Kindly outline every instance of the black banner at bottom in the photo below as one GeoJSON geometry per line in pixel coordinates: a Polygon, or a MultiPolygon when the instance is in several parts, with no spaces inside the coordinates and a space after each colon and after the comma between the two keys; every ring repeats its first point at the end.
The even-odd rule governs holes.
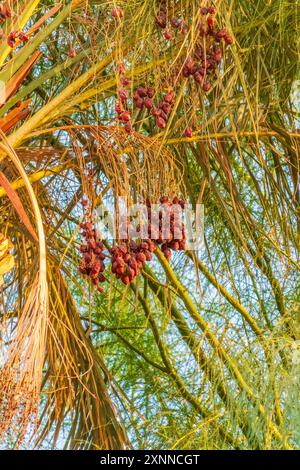
{"type": "Polygon", "coordinates": [[[249,465],[274,463],[280,465],[296,464],[299,459],[299,451],[200,451],[193,450],[175,451],[107,451],[8,451],[0,451],[0,463],[10,462],[25,465],[30,465],[44,462],[49,465],[58,463],[62,464],[81,465],[90,465],[89,470],[106,466],[134,469],[140,467],[176,465],[181,466],[197,466],[202,467],[213,464],[228,465],[240,464],[244,462],[249,465]]]}

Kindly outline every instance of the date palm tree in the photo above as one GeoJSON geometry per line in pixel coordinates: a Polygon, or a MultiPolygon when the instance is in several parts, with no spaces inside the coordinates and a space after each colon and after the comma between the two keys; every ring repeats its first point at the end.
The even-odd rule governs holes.
{"type": "Polygon", "coordinates": [[[165,448],[170,449],[294,449],[299,447],[299,300],[299,33],[300,11],[298,0],[215,1],[175,0],[64,1],[58,4],[47,1],[10,1],[0,4],[0,286],[1,290],[0,345],[0,435],[7,448],[20,446],[83,449],[165,448]],[[100,205],[118,201],[120,195],[132,202],[178,196],[196,208],[198,203],[204,205],[204,241],[195,251],[177,249],[168,260],[158,245],[151,263],[144,263],[140,275],[126,285],[110,272],[111,241],[105,239],[106,266],[104,288],[97,290],[87,275],[79,273],[83,225],[100,205]]]}

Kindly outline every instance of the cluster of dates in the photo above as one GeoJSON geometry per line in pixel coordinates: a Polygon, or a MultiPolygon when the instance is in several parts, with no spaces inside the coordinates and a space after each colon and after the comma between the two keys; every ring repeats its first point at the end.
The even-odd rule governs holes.
{"type": "Polygon", "coordinates": [[[159,3],[159,10],[157,15],[155,19],[157,26],[164,30],[164,35],[165,39],[169,41],[174,37],[172,33],[171,28],[179,29],[181,33],[186,34],[188,30],[188,26],[186,22],[178,18],[174,17],[171,20],[169,24],[168,19],[168,8],[166,0],[161,0],[159,3]]]}
{"type": "Polygon", "coordinates": [[[120,77],[120,81],[122,85],[118,92],[118,101],[116,102],[115,109],[117,116],[118,120],[124,124],[124,130],[130,135],[133,131],[131,120],[131,114],[128,108],[128,104],[129,94],[128,90],[124,87],[128,87],[130,84],[130,79],[124,76],[126,70],[124,64],[120,63],[118,66],[118,73],[120,77]]]}
{"type": "MultiPolygon", "coordinates": [[[[202,89],[205,93],[209,92],[215,79],[217,69],[223,58],[223,52],[219,44],[223,41],[226,46],[233,43],[232,37],[223,29],[216,28],[216,8],[212,6],[208,7],[201,7],[199,13],[201,20],[198,30],[197,39],[192,54],[185,59],[181,69],[182,76],[186,78],[192,77],[196,83],[201,85],[202,89]]],[[[133,92],[133,102],[136,108],[140,109],[144,108],[151,112],[155,119],[156,126],[161,129],[165,129],[175,96],[173,91],[168,92],[163,98],[156,108],[154,104],[153,99],[156,91],[151,87],[140,86],[133,92]]],[[[171,28],[177,29],[185,34],[188,30],[188,26],[187,22],[176,17],[168,19],[168,2],[165,0],[160,0],[159,5],[158,12],[155,19],[157,26],[164,30],[164,35],[167,40],[172,39],[172,35],[171,28]]],[[[127,133],[131,134],[133,130],[131,119],[131,114],[127,105],[129,94],[125,88],[121,88],[118,93],[118,99],[116,106],[117,118],[123,124],[127,133]]],[[[124,14],[120,7],[116,7],[111,12],[113,17],[120,20],[124,14]]],[[[184,132],[185,137],[191,138],[193,134],[192,128],[187,127],[184,132]]],[[[129,86],[130,82],[128,78],[122,76],[121,81],[123,87],[129,86]]],[[[119,74],[125,73],[125,68],[123,64],[123,70],[119,70],[119,74]]]]}
{"type": "MultiPolygon", "coordinates": [[[[172,91],[167,92],[156,107],[153,100],[155,93],[154,87],[139,86],[133,93],[133,102],[136,108],[140,109],[144,108],[151,112],[155,118],[156,126],[163,130],[166,126],[167,122],[175,96],[174,92],[172,91]]],[[[118,93],[118,99],[116,103],[115,110],[116,111],[118,120],[124,124],[124,127],[127,133],[132,133],[131,113],[128,109],[127,103],[129,98],[129,93],[125,88],[121,88],[118,93]]],[[[121,80],[122,86],[129,85],[130,81],[125,77],[121,80]]]]}
{"type": "Polygon", "coordinates": [[[99,284],[104,282],[105,280],[103,273],[105,269],[105,263],[104,265],[105,256],[103,252],[105,248],[102,242],[98,240],[97,233],[92,221],[88,221],[80,225],[82,230],[83,230],[81,234],[84,240],[80,247],[80,251],[82,256],[79,267],[79,272],[83,275],[85,275],[89,277],[93,285],[97,286],[97,290],[102,293],[104,289],[99,284]]]}
{"type": "MultiPolygon", "coordinates": [[[[181,219],[181,210],[184,209],[185,202],[176,197],[171,201],[164,195],[160,200],[160,204],[158,214],[153,215],[153,205],[147,200],[148,233],[148,238],[138,241],[128,240],[124,240],[119,244],[115,244],[110,251],[111,255],[111,272],[126,285],[130,284],[140,273],[145,263],[151,261],[155,250],[159,245],[167,260],[170,260],[172,251],[186,250],[186,239],[185,226],[181,219]]],[[[97,232],[91,218],[79,226],[82,230],[81,235],[83,239],[80,247],[81,257],[79,267],[79,272],[83,275],[88,276],[99,292],[103,292],[103,287],[99,285],[107,280],[104,275],[106,255],[104,253],[105,247],[98,237],[97,232]]],[[[83,204],[84,208],[87,206],[88,202],[84,199],[83,204]]],[[[158,208],[155,204],[155,210],[158,208]]]]}
{"type": "Polygon", "coordinates": [[[112,250],[111,269],[113,274],[126,285],[133,281],[140,273],[143,266],[146,261],[152,261],[152,254],[156,248],[156,244],[151,240],[144,240],[138,243],[131,241],[128,243],[123,243],[120,245],[115,245],[112,250]]]}
{"type": "Polygon", "coordinates": [[[216,74],[217,69],[222,60],[223,56],[222,50],[219,45],[223,40],[226,46],[232,44],[233,40],[231,36],[223,29],[216,29],[215,15],[216,11],[214,7],[205,8],[203,7],[200,11],[203,18],[199,27],[199,38],[195,45],[193,53],[193,57],[189,56],[185,61],[183,66],[182,73],[184,77],[188,77],[192,76],[195,82],[201,84],[203,91],[207,92],[211,89],[212,81],[216,74]]]}
{"type": "Polygon", "coordinates": [[[155,116],[156,124],[160,129],[164,129],[165,128],[167,123],[168,117],[171,111],[172,105],[174,102],[175,98],[175,94],[172,90],[164,95],[162,100],[158,105],[152,112],[153,116],[155,116]]]}
{"type": "Polygon", "coordinates": [[[152,112],[152,114],[155,118],[156,125],[161,129],[165,128],[167,123],[168,117],[171,111],[171,107],[175,99],[175,95],[173,91],[169,91],[169,92],[165,94],[160,102],[157,106],[154,105],[153,98],[155,94],[155,89],[151,87],[139,86],[134,92],[133,97],[133,101],[135,105],[139,110],[145,108],[152,112]]]}
{"type": "Polygon", "coordinates": [[[151,87],[147,87],[141,86],[134,91],[133,97],[133,101],[135,105],[138,109],[143,109],[144,107],[150,111],[153,107],[153,98],[155,94],[155,90],[151,87]]]}
{"type": "Polygon", "coordinates": [[[158,226],[153,226],[151,222],[153,221],[151,204],[147,204],[148,214],[148,234],[157,245],[159,245],[163,253],[167,260],[170,260],[173,251],[185,250],[186,246],[186,239],[185,226],[181,218],[181,212],[184,208],[185,202],[176,197],[170,202],[167,196],[163,196],[160,200],[161,206],[159,213],[158,226]],[[166,227],[164,227],[164,221],[167,221],[166,227]]]}
{"type": "Polygon", "coordinates": [[[29,40],[29,36],[25,33],[22,31],[16,31],[14,32],[10,32],[8,36],[7,41],[8,45],[12,48],[14,48],[18,39],[19,42],[26,42],[29,40]]]}
{"type": "MultiPolygon", "coordinates": [[[[219,64],[222,61],[223,55],[220,43],[224,40],[225,46],[233,44],[233,38],[223,29],[218,30],[216,27],[216,8],[212,6],[200,8],[199,13],[202,18],[198,30],[198,39],[192,57],[187,57],[182,68],[182,75],[187,78],[191,76],[196,83],[200,84],[204,92],[208,92],[211,88],[214,77],[219,64]]],[[[158,27],[164,30],[164,38],[171,41],[173,35],[171,28],[179,29],[184,35],[188,30],[188,26],[187,22],[181,19],[174,17],[169,20],[168,15],[168,6],[166,0],[159,1],[159,10],[155,20],[158,27]]]]}

